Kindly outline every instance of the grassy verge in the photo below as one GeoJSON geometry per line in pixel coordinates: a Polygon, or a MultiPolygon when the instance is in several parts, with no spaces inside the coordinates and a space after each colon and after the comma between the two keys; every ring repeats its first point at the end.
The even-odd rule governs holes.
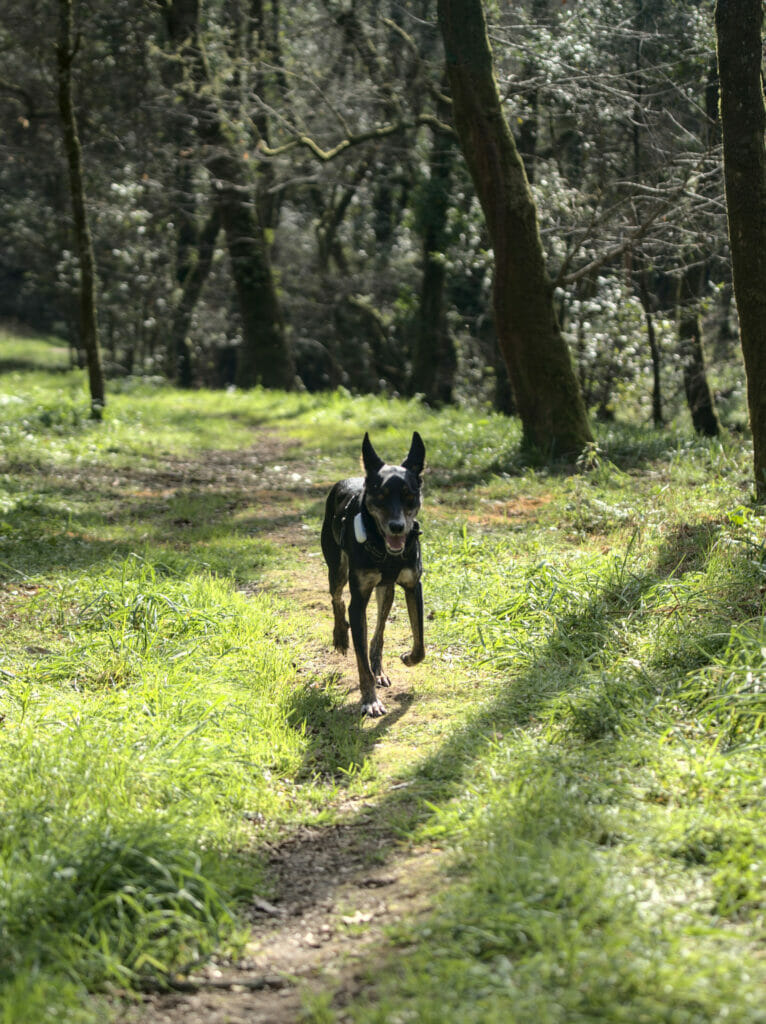
{"type": "Polygon", "coordinates": [[[0,629],[0,1021],[104,1020],[109,991],[159,981],[239,942],[241,899],[270,892],[261,854],[262,841],[301,822],[352,821],[385,822],[399,843],[427,843],[449,850],[450,880],[426,921],[396,927],[389,956],[356,1003],[334,1007],[330,993],[306,1009],[313,1020],[398,1021],[761,1021],[765,938],[764,791],[764,523],[747,509],[749,454],[738,437],[715,443],[621,428],[603,434],[578,474],[555,474],[520,462],[516,427],[495,416],[345,395],[181,394],[151,382],[126,381],[112,393],[103,425],[89,423],[82,374],[51,368],[51,346],[14,341],[0,381],[0,629]],[[405,454],[413,426],[427,439],[429,467],[424,533],[430,661],[409,678],[411,700],[375,724],[341,712],[343,694],[314,652],[329,630],[316,547],[324,488],[355,465],[364,428],[384,455],[405,454]],[[315,600],[296,596],[307,576],[315,600]]]}
{"type": "Polygon", "coordinates": [[[426,923],[398,929],[393,939],[406,953],[394,953],[350,1016],[354,1021],[663,1021],[764,1020],[764,729],[762,596],[764,572],[760,527],[723,521],[690,546],[686,528],[671,560],[655,536],[599,555],[550,544],[544,561],[527,562],[523,553],[496,550],[475,586],[467,582],[459,612],[449,608],[448,619],[461,618],[464,633],[474,624],[475,652],[497,668],[500,677],[494,697],[441,752],[417,771],[442,780],[445,798],[421,826],[421,836],[453,848],[453,882],[426,923]]]}
{"type": "MultiPolygon", "coordinates": [[[[431,593],[441,643],[493,669],[494,687],[483,686],[469,713],[437,751],[413,768],[413,778],[430,786],[429,809],[415,827],[416,834],[452,850],[452,882],[425,923],[395,929],[392,954],[369,978],[369,990],[341,1016],[356,1021],[683,1021],[766,1020],[763,1007],[766,892],[764,756],[765,731],[763,596],[766,580],[763,521],[736,504],[747,467],[735,447],[686,444],[682,460],[671,451],[644,460],[636,448],[619,452],[627,471],[602,458],[586,477],[491,479],[475,487],[455,524],[440,516],[430,549],[431,593]]],[[[322,1006],[313,1011],[317,1021],[332,1017],[322,1006]]]]}

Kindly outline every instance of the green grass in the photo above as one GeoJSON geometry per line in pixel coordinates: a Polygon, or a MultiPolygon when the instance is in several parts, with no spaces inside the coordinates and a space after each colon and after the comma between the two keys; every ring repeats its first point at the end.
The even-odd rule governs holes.
{"type": "Polygon", "coordinates": [[[651,465],[651,479],[663,475],[652,508],[641,502],[648,481],[615,471],[548,483],[553,496],[536,521],[511,532],[486,525],[448,530],[428,555],[437,586],[433,600],[444,641],[473,653],[497,673],[493,696],[474,706],[465,724],[415,775],[439,781],[437,805],[419,821],[419,838],[454,847],[453,880],[427,922],[397,929],[391,941],[406,948],[404,957],[394,951],[350,1016],[356,1021],[661,1021],[766,1020],[763,1007],[766,871],[764,763],[766,708],[763,604],[766,570],[762,520],[739,507],[724,515],[736,497],[725,477],[688,484],[718,453],[700,444],[687,464],[651,465]],[[666,481],[683,474],[670,493],[666,481]]]}
{"type": "Polygon", "coordinates": [[[260,862],[250,849],[248,818],[264,810],[278,817],[287,797],[275,781],[295,773],[301,762],[302,737],[291,720],[293,671],[286,651],[273,642],[282,622],[282,608],[270,598],[247,602],[229,583],[204,574],[182,577],[140,559],[130,558],[50,590],[40,589],[26,601],[15,600],[7,610],[16,623],[15,641],[8,645],[2,667],[3,756],[0,781],[2,819],[0,914],[4,939],[0,975],[6,982],[24,972],[75,976],[81,984],[98,989],[108,981],[127,984],[189,966],[235,935],[232,899],[263,884],[260,862]]]}
{"type": "Polygon", "coordinates": [[[305,823],[375,825],[374,856],[389,860],[410,843],[444,849],[449,870],[426,918],[397,924],[357,1000],[336,1008],[331,985],[306,1008],[314,1021],[720,1021],[765,1022],[766,865],[764,764],[766,663],[764,520],[749,508],[750,451],[737,435],[715,442],[621,425],[603,432],[577,472],[529,465],[520,457],[518,425],[480,410],[426,411],[420,404],[344,394],[180,393],[151,380],[113,384],[103,424],[90,423],[83,374],[60,368],[61,353],[48,343],[5,338],[0,345],[0,610],[0,1022],[105,1021],[113,992],[158,983],[203,962],[214,951],[235,951],[245,932],[241,908],[253,892],[271,896],[262,843],[305,823]],[[317,546],[323,496],[329,483],[355,469],[365,428],[386,457],[404,456],[414,427],[427,439],[429,469],[423,518],[429,660],[406,680],[410,698],[380,722],[358,722],[336,677],[316,655],[330,633],[317,546]],[[301,585],[320,589],[302,601],[301,585]]]}

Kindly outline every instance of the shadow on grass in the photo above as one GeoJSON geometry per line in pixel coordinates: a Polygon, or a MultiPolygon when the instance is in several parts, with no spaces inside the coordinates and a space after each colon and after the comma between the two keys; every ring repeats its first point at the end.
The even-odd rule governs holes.
{"type": "MultiPolygon", "coordinates": [[[[564,459],[548,458],[517,443],[493,450],[488,457],[483,450],[471,451],[471,438],[466,438],[461,449],[461,455],[466,464],[449,469],[439,466],[429,466],[429,481],[436,486],[470,488],[487,484],[496,476],[520,477],[531,469],[551,477],[566,477],[583,472],[577,459],[564,459]]],[[[691,440],[665,431],[643,430],[620,425],[612,428],[608,436],[597,439],[591,458],[594,470],[605,462],[624,472],[639,469],[659,462],[670,463],[674,456],[682,456],[687,459],[694,453],[720,450],[720,441],[696,437],[691,440]]]]}
{"type": "Polygon", "coordinates": [[[657,563],[658,572],[662,575],[673,577],[686,573],[704,569],[712,545],[720,533],[721,520],[709,520],[701,523],[685,524],[677,524],[664,539],[658,550],[657,563]]]}
{"type": "Polygon", "coordinates": [[[385,689],[379,692],[388,710],[386,715],[375,720],[369,728],[362,728],[359,706],[344,704],[344,696],[332,686],[340,678],[335,672],[323,679],[296,690],[291,701],[290,721],[308,740],[299,778],[328,778],[339,784],[344,784],[361,769],[375,746],[407,711],[414,701],[412,694],[397,694],[387,697],[385,689]]]}
{"type": "Polygon", "coordinates": [[[38,371],[55,374],[70,372],[71,367],[67,361],[55,362],[46,362],[41,359],[33,357],[27,359],[17,358],[0,358],[0,374],[19,372],[38,371]]]}
{"type": "MultiPolygon", "coordinates": [[[[390,791],[348,824],[348,845],[363,859],[371,817],[375,822],[378,856],[384,860],[393,856],[399,843],[433,819],[436,810],[458,796],[475,764],[507,733],[531,727],[538,733],[542,717],[553,731],[546,758],[557,759],[564,765],[577,763],[594,790],[592,798],[595,805],[612,801],[614,781],[605,765],[606,755],[624,736],[634,734],[673,681],[668,673],[688,671],[691,644],[695,668],[710,661],[726,641],[727,610],[714,602],[682,630],[667,629],[657,663],[615,670],[599,661],[608,638],[627,616],[654,614],[645,607],[653,589],[676,574],[689,545],[690,530],[681,527],[667,541],[655,565],[640,575],[624,573],[590,598],[578,611],[561,619],[544,642],[525,658],[526,664],[436,750],[401,775],[390,791]],[[566,735],[567,743],[556,743],[555,734],[566,735]]],[[[361,730],[353,717],[338,712],[337,698],[329,692],[298,698],[299,717],[309,723],[314,735],[305,766],[309,774],[320,765],[335,779],[338,765],[359,766],[392,724],[406,712],[412,701],[405,701],[371,730],[361,730]]],[[[744,570],[729,598],[733,606],[761,601],[751,574],[744,570]]],[[[695,546],[694,568],[704,568],[706,553],[715,535],[715,523],[691,531],[695,546]]],[[[333,878],[317,879],[319,900],[335,887],[333,878]]],[[[535,773],[529,765],[524,772],[529,778],[535,773]]]]}
{"type": "MultiPolygon", "coordinates": [[[[166,492],[164,476],[145,473],[142,482],[150,484],[145,493],[134,493],[99,480],[79,479],[71,483],[57,479],[55,488],[31,474],[15,477],[14,489],[6,488],[17,504],[3,515],[0,533],[0,580],[55,573],[96,572],[134,553],[151,553],[148,557],[191,572],[193,565],[246,582],[266,564],[266,557],[286,548],[283,538],[301,524],[305,515],[319,515],[323,503],[318,497],[307,506],[305,499],[306,484],[292,483],[289,490],[249,491],[240,484],[230,487],[187,484],[183,489],[166,492]],[[114,533],[113,540],[103,538],[104,531],[114,533]]],[[[300,543],[309,538],[302,532],[296,535],[300,543]]]]}
{"type": "MultiPolygon", "coordinates": [[[[547,640],[525,657],[526,667],[516,672],[509,657],[510,680],[494,697],[472,715],[434,752],[401,776],[401,784],[348,824],[350,843],[363,858],[370,838],[370,815],[375,821],[378,857],[392,857],[399,840],[432,818],[436,807],[458,794],[474,764],[506,729],[525,728],[545,711],[551,702],[572,693],[592,674],[594,661],[603,649],[604,638],[626,615],[639,610],[649,591],[665,578],[702,567],[717,527],[713,523],[681,528],[668,537],[653,571],[613,582],[573,614],[562,618],[547,640]]],[[[34,501],[4,517],[8,534],[0,547],[0,576],[97,568],[129,555],[138,545],[152,545],[160,558],[177,561],[179,546],[194,547],[188,564],[205,563],[204,534],[195,531],[195,519],[178,524],[178,510],[157,495],[145,498],[109,487],[102,480],[80,481],[57,491],[59,499],[87,495],[89,507],[62,513],[55,500],[37,492],[34,501]],[[124,532],[115,542],[89,537],[105,516],[113,516],[124,532]]],[[[302,770],[304,777],[325,776],[338,783],[360,770],[376,745],[409,708],[413,698],[406,696],[390,707],[389,714],[368,728],[360,728],[356,710],[342,712],[332,687],[319,685],[297,689],[292,710],[295,727],[304,730],[309,742],[302,770]]],[[[320,515],[321,501],[307,498],[306,483],[283,484],[290,501],[302,496],[294,511],[280,511],[277,492],[274,506],[231,520],[231,499],[248,503],[247,491],[239,481],[229,487],[186,489],[202,515],[206,504],[215,509],[215,537],[222,541],[266,539],[279,543],[278,533],[302,520],[302,514],[320,515]]],[[[609,741],[657,694],[651,692],[652,681],[633,680],[635,696],[625,702],[596,703],[572,719],[571,730],[586,751],[591,740],[594,767],[609,741]],[[599,714],[610,705],[609,730],[598,729],[599,714]]],[[[244,554],[229,554],[228,569],[246,578],[253,565],[244,554]]],[[[316,900],[339,884],[327,873],[315,880],[316,900]]],[[[24,483],[31,488],[35,482],[32,473],[24,483]]]]}

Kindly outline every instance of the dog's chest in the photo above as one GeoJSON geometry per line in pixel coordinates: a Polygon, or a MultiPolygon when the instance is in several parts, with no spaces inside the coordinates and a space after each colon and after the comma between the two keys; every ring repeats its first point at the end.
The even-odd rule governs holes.
{"type": "Polygon", "coordinates": [[[414,587],[419,577],[417,570],[410,565],[403,566],[400,559],[387,558],[380,566],[359,570],[358,574],[363,590],[371,590],[381,584],[397,583],[406,588],[414,587]]]}

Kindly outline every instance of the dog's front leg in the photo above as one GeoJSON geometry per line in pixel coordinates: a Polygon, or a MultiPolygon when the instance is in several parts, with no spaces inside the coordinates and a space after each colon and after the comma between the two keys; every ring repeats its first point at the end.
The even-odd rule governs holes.
{"type": "Polygon", "coordinates": [[[413,636],[413,643],[411,651],[400,658],[406,666],[413,666],[424,660],[425,656],[424,637],[424,618],[422,584],[418,579],[412,586],[405,586],[405,595],[408,613],[413,636]]]}
{"type": "Polygon", "coordinates": [[[376,587],[377,611],[376,629],[370,647],[370,661],[373,674],[377,684],[386,687],[391,686],[391,681],[383,671],[382,666],[382,658],[384,631],[386,622],[394,600],[394,584],[381,584],[376,587]]]}
{"type": "Polygon", "coordinates": [[[357,661],[362,702],[362,713],[375,717],[385,714],[386,710],[376,695],[376,681],[370,663],[367,644],[367,605],[376,580],[364,578],[360,579],[352,574],[349,582],[351,596],[348,610],[352,639],[357,661]]]}

